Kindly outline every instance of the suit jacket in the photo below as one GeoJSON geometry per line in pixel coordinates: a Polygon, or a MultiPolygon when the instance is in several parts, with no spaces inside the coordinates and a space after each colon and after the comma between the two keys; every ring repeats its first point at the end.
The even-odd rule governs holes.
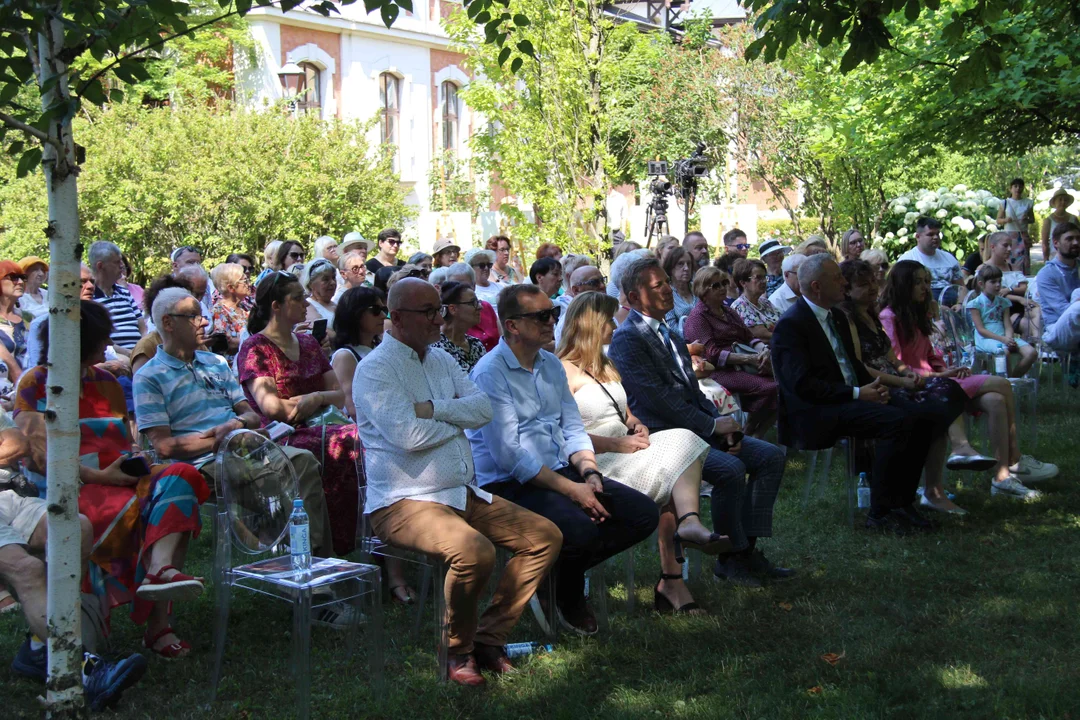
{"type": "Polygon", "coordinates": [[[713,404],[702,394],[692,370],[692,361],[683,338],[675,329],[670,329],[672,338],[688,376],[682,371],[669,350],[637,310],[632,310],[626,319],[614,332],[608,355],[620,373],[631,412],[652,431],[679,428],[688,429],[703,437],[712,436],[715,420],[720,414],[713,404]]]}
{"type": "MultiPolygon", "coordinates": [[[[774,376],[779,386],[778,438],[780,443],[802,449],[819,449],[833,446],[840,435],[838,405],[854,401],[852,387],[845,382],[840,366],[829,340],[806,301],[800,297],[777,323],[770,342],[774,376]]],[[[860,386],[871,383],[873,379],[856,355],[847,317],[841,310],[835,308],[831,311],[835,326],[860,386]]]]}

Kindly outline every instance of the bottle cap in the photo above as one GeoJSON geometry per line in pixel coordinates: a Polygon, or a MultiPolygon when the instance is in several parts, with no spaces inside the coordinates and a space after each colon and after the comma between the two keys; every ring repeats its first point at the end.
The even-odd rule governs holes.
{"type": "Polygon", "coordinates": [[[294,509],[298,508],[302,509],[303,507],[303,500],[300,498],[296,498],[293,502],[293,507],[294,509]]]}

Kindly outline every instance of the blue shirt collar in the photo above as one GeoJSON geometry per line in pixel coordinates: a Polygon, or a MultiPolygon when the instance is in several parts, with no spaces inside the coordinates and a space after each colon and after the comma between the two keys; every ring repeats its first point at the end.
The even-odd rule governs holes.
{"type": "MultiPolygon", "coordinates": [[[[163,345],[158,345],[155,355],[155,358],[159,360],[164,364],[175,369],[184,369],[188,364],[165,351],[163,345]]],[[[213,363],[215,357],[213,353],[197,350],[194,355],[192,365],[199,364],[204,365],[213,363]]]]}
{"type": "Polygon", "coordinates": [[[1058,257],[1054,257],[1053,259],[1049,261],[1049,264],[1057,266],[1060,270],[1067,273],[1076,272],[1078,267],[1080,267],[1080,264],[1077,264],[1071,267],[1062,262],[1058,257]]]}
{"type": "MultiPolygon", "coordinates": [[[[492,352],[497,354],[505,362],[509,369],[517,369],[527,372],[531,372],[522,367],[518,359],[504,338],[500,338],[499,342],[492,352]]],[[[537,353],[532,372],[538,372],[545,361],[545,352],[541,350],[537,353]]]]}

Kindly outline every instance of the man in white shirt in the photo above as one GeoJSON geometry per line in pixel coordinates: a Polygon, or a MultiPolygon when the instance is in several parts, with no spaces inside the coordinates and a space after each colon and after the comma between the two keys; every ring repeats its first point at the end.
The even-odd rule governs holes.
{"type": "Polygon", "coordinates": [[[940,250],[941,224],[937,219],[923,216],[916,221],[916,247],[900,256],[899,261],[908,260],[915,261],[926,267],[931,277],[931,289],[933,298],[943,305],[951,307],[962,304],[963,297],[965,290],[958,260],[950,253],[940,250]]]}
{"type": "Polygon", "coordinates": [[[782,315],[790,308],[801,295],[797,274],[798,269],[807,257],[799,253],[795,253],[784,258],[781,268],[783,283],[769,296],[769,301],[782,315]]]}
{"type": "Polygon", "coordinates": [[[472,383],[449,353],[428,346],[439,338],[442,321],[439,295],[433,286],[417,278],[406,278],[392,285],[388,300],[392,327],[381,344],[358,364],[353,385],[359,433],[365,447],[368,480],[366,506],[375,535],[392,545],[436,557],[448,567],[445,587],[449,636],[449,679],[472,687],[485,684],[480,668],[501,674],[513,668],[503,648],[524,607],[560,553],[563,535],[551,521],[476,487],[472,453],[463,429],[479,429],[493,418],[488,397],[472,383]],[[489,607],[477,621],[479,598],[494,568],[496,544],[514,553],[507,564],[489,607]]]}

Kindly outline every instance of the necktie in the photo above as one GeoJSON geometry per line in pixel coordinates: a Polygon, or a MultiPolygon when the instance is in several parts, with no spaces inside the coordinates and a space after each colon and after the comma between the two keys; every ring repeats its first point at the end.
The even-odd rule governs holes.
{"type": "Polygon", "coordinates": [[[682,365],[682,361],[679,355],[675,350],[671,340],[671,333],[665,322],[661,321],[658,326],[658,330],[662,338],[665,347],[672,355],[676,365],[685,377],[686,373],[682,365]]]}
{"type": "Polygon", "coordinates": [[[827,334],[830,342],[846,383],[854,387],[858,387],[858,382],[849,358],[843,345],[836,327],[832,313],[828,312],[826,325],[829,331],[827,334]]]}

